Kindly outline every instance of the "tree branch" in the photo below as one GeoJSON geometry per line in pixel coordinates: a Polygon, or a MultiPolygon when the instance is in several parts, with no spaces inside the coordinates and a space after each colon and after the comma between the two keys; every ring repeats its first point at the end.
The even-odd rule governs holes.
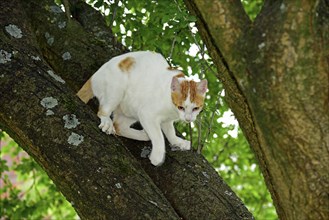
{"type": "Polygon", "coordinates": [[[219,50],[220,47],[221,59],[228,70],[231,68],[226,65],[230,64],[234,65],[235,63],[239,62],[239,55],[232,53],[232,48],[236,48],[240,40],[243,36],[245,31],[250,27],[251,23],[250,19],[245,12],[240,0],[228,1],[210,0],[206,1],[200,0],[196,0],[188,1],[186,0],[185,3],[190,11],[194,14],[201,20],[197,21],[203,23],[203,28],[208,32],[209,36],[208,36],[213,43],[219,50]]]}
{"type": "Polygon", "coordinates": [[[38,56],[34,50],[37,46],[33,37],[33,32],[26,17],[22,16],[23,8],[19,2],[11,1],[6,4],[2,4],[1,23],[2,28],[12,24],[10,32],[6,28],[7,36],[1,35],[1,49],[10,53],[16,51],[15,56],[0,65],[2,75],[0,83],[1,102],[0,113],[0,124],[47,172],[57,186],[76,209],[80,217],[86,219],[91,219],[96,216],[102,219],[110,215],[115,219],[134,218],[143,219],[147,216],[157,219],[178,219],[177,215],[160,191],[127,150],[115,140],[115,136],[109,136],[101,134],[96,125],[97,118],[71,91],[62,80],[49,73],[50,68],[43,60],[34,58],[38,56]],[[12,8],[16,8],[11,16],[5,16],[12,8]],[[154,201],[158,206],[151,206],[150,201],[154,201]],[[20,13],[19,17],[16,13],[20,13]]]}
{"type": "Polygon", "coordinates": [[[327,161],[329,157],[328,150],[328,139],[323,138],[323,131],[328,129],[328,104],[324,107],[323,103],[328,103],[328,79],[329,75],[328,60],[328,25],[329,18],[327,1],[266,1],[261,11],[252,26],[239,15],[235,16],[228,3],[218,3],[218,1],[196,1],[184,1],[190,9],[199,18],[198,27],[212,57],[219,70],[225,70],[219,77],[223,84],[226,91],[226,98],[258,160],[278,213],[280,219],[298,219],[302,218],[323,219],[328,215],[327,203],[320,202],[325,195],[326,190],[320,179],[327,179],[327,165],[320,161],[327,161]],[[308,198],[306,202],[302,205],[304,198],[308,198]],[[313,177],[315,172],[318,178],[313,177]],[[313,189],[308,185],[312,183],[313,189]],[[228,30],[225,28],[238,30],[228,30]]]}

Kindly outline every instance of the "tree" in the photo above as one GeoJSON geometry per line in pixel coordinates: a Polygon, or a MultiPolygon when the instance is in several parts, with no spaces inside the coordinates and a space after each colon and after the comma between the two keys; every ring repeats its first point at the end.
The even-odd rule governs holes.
{"type": "MultiPolygon", "coordinates": [[[[198,28],[219,71],[218,77],[224,85],[226,100],[233,111],[258,160],[278,212],[280,219],[324,219],[328,214],[328,145],[328,43],[328,2],[324,0],[312,3],[304,1],[289,2],[279,1],[266,1],[255,21],[251,21],[245,13],[240,2],[200,1],[184,1],[189,9],[197,18],[198,28]]],[[[39,48],[44,68],[40,75],[51,81],[53,76],[60,81],[59,75],[66,81],[64,85],[38,81],[40,85],[49,85],[48,91],[60,94],[70,111],[57,111],[58,105],[53,108],[45,109],[46,114],[55,114],[51,120],[41,120],[45,127],[55,120],[56,115],[71,113],[72,109],[79,109],[80,114],[70,115],[73,123],[77,117],[80,123],[78,127],[97,124],[91,113],[84,112],[72,96],[65,96],[62,91],[69,93],[76,90],[107,58],[124,51],[107,30],[100,15],[73,0],[73,16],[78,22],[71,19],[66,20],[63,13],[49,1],[45,11],[36,10],[31,14],[30,7],[44,5],[41,3],[28,5],[19,11],[24,12],[32,19],[15,24],[24,24],[25,29],[8,25],[15,23],[7,17],[16,14],[5,9],[0,17],[4,31],[1,36],[1,68],[13,67],[14,59],[22,58],[21,51],[13,48],[23,48],[19,43],[20,30],[36,30],[36,35],[29,36],[32,43],[24,45],[25,52],[32,48],[39,48]],[[62,90],[55,92],[50,89],[54,84],[62,90]],[[65,29],[58,33],[55,24],[65,29]],[[112,51],[107,45],[116,45],[112,51]],[[84,123],[81,118],[93,120],[84,123]],[[47,21],[47,15],[50,22],[45,24],[40,21],[47,21]],[[18,38],[13,45],[14,35],[18,38]],[[65,53],[64,46],[71,53],[65,53]],[[54,72],[46,72],[50,69],[49,64],[54,72]],[[82,37],[76,43],[77,36],[82,37]]],[[[10,83],[18,86],[17,78],[9,80],[9,68],[1,76],[1,94],[8,95],[0,98],[2,103],[7,100],[6,105],[0,107],[0,125],[13,135],[28,150],[30,146],[45,146],[37,139],[40,130],[25,131],[37,127],[31,120],[37,116],[25,112],[25,117],[21,115],[20,109],[34,104],[14,102],[13,97],[19,97],[18,89],[11,89],[10,83]],[[28,118],[28,125],[20,125],[28,118]],[[15,112],[20,118],[13,117],[15,112]]],[[[198,165],[190,154],[169,153],[170,167],[164,167],[162,171],[150,167],[142,160],[143,169],[137,167],[151,187],[147,192],[161,195],[160,188],[171,205],[180,216],[191,218],[201,213],[200,210],[185,210],[186,206],[180,203],[184,193],[175,195],[181,188],[175,186],[183,180],[176,180],[170,172],[180,170],[171,163],[186,161],[190,164],[185,168],[191,168],[191,161],[198,165]],[[145,170],[157,185],[156,188],[144,172],[145,170]],[[158,181],[164,179],[168,180],[175,179],[165,188],[167,182],[158,181]]],[[[139,37],[158,50],[156,41],[151,41],[156,34],[147,34],[155,29],[145,31],[141,29],[134,32],[134,38],[124,37],[132,46],[139,37]]],[[[166,45],[184,42],[181,34],[184,30],[180,32],[166,31],[174,36],[174,42],[169,41],[166,45]]],[[[57,127],[45,129],[44,134],[52,134],[59,129],[64,120],[60,116],[57,120],[57,127]]],[[[113,145],[138,145],[137,143],[122,139],[114,139],[113,145]]],[[[75,129],[70,136],[64,132],[59,134],[68,138],[73,134],[70,140],[79,141],[79,133],[75,129]]],[[[120,10],[116,4],[111,4],[112,15],[107,17],[108,24],[113,24],[109,17],[115,17],[115,12],[120,10]]],[[[168,16],[158,17],[173,26],[186,25],[178,22],[173,23],[168,16]]],[[[201,186],[193,187],[193,198],[199,198],[201,186]]],[[[96,143],[108,143],[94,132],[96,143]]],[[[129,148],[139,160],[140,148],[129,148]]],[[[209,177],[209,171],[200,171],[198,177],[209,177]]],[[[188,58],[183,54],[178,54],[172,60],[179,60],[188,58]]],[[[127,155],[126,161],[131,161],[128,153],[123,149],[118,155],[127,155]]],[[[116,181],[110,185],[123,189],[121,182],[116,181]]],[[[46,107],[52,104],[51,99],[47,99],[42,102],[46,107]]],[[[67,188],[63,191],[69,200],[72,196],[67,188]]],[[[48,171],[58,172],[58,168],[44,167],[48,171]]],[[[35,60],[33,65],[26,65],[34,68],[42,63],[35,60]]],[[[224,190],[223,199],[232,192],[224,190]]],[[[54,152],[45,148],[42,154],[54,152]]],[[[168,47],[159,50],[169,51],[174,48],[168,47]]],[[[165,9],[168,2],[160,1],[165,9]]],[[[23,78],[21,69],[16,76],[23,78]]],[[[25,18],[21,14],[13,20],[25,18]]],[[[189,16],[190,21],[195,21],[195,17],[189,16]]],[[[34,54],[29,58],[39,59],[34,54]]],[[[23,31],[23,35],[34,31],[23,31]]],[[[77,194],[85,192],[72,190],[77,194]]],[[[142,3],[135,1],[136,7],[142,3]]],[[[100,7],[104,1],[98,1],[100,7]]],[[[44,161],[56,161],[57,158],[44,161]]],[[[213,87],[220,86],[214,82],[213,87]]],[[[187,169],[190,173],[196,170],[187,169]]],[[[156,203],[163,204],[153,200],[148,200],[156,203]]],[[[101,155],[109,155],[106,151],[101,155]]],[[[215,210],[213,207],[205,210],[215,210]]],[[[20,100],[25,100],[23,95],[20,100]]],[[[88,164],[85,160],[82,164],[88,164]]],[[[76,199],[72,202],[76,205],[76,199]]],[[[210,184],[217,186],[214,182],[210,184]]],[[[118,25],[114,29],[118,30],[118,25]]]]}
{"type": "Polygon", "coordinates": [[[194,0],[185,2],[191,12],[197,16],[199,30],[217,67],[224,72],[219,77],[223,83],[227,94],[226,99],[235,115],[258,160],[276,207],[280,219],[326,219],[329,215],[328,181],[329,157],[329,137],[328,133],[329,123],[328,106],[329,70],[328,62],[329,46],[329,1],[266,1],[261,11],[257,16],[254,22],[250,21],[244,11],[240,1],[204,1],[194,0]]]}
{"type": "Polygon", "coordinates": [[[114,219],[199,219],[205,216],[209,219],[217,219],[219,216],[224,219],[253,219],[251,215],[242,203],[205,160],[202,156],[192,152],[168,152],[166,163],[158,168],[152,167],[147,159],[140,158],[141,149],[149,144],[106,135],[100,132],[97,126],[98,119],[93,111],[74,95],[77,90],[99,66],[111,57],[126,51],[115,39],[105,24],[101,15],[83,2],[71,1],[72,16],[76,19],[71,19],[69,11],[65,15],[59,7],[49,0],[35,1],[15,1],[1,1],[1,26],[3,30],[0,34],[1,43],[0,64],[1,69],[0,92],[0,126],[12,136],[41,166],[75,208],[82,219],[104,219],[110,216],[114,219]]]}

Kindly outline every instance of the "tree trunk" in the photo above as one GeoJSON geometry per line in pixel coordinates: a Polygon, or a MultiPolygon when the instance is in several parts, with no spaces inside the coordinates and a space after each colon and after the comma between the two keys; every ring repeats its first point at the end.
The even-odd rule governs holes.
{"type": "Polygon", "coordinates": [[[83,104],[75,95],[78,89],[106,60],[126,50],[116,42],[99,13],[81,1],[70,1],[73,18],[67,17],[51,0],[12,1],[1,1],[0,22],[1,26],[0,39],[0,127],[10,134],[45,170],[63,194],[71,203],[82,219],[203,219],[206,215],[208,219],[252,219],[252,216],[241,202],[203,157],[193,152],[172,152],[168,150],[166,162],[160,167],[153,167],[144,154],[150,146],[150,142],[139,142],[104,134],[97,128],[98,118],[89,106],[83,104]]]}
{"type": "Polygon", "coordinates": [[[257,157],[268,187],[270,191],[280,219],[327,219],[329,215],[329,162],[329,35],[329,4],[327,0],[313,1],[266,1],[256,20],[252,23],[244,12],[241,2],[236,0],[228,2],[215,0],[203,1],[199,0],[185,1],[191,12],[197,16],[199,29],[218,68],[223,71],[218,75],[226,90],[226,99],[235,114],[244,133],[257,157]]]}

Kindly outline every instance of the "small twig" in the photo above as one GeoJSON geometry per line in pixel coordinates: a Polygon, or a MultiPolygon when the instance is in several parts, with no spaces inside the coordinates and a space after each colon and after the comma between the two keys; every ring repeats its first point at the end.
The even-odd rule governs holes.
{"type": "MultiPolygon", "coordinates": [[[[198,126],[198,144],[197,153],[200,154],[201,154],[203,147],[203,145],[201,143],[201,132],[202,122],[201,124],[202,120],[201,121],[202,117],[202,116],[200,114],[200,120],[198,126]]],[[[203,62],[201,64],[201,75],[204,75],[205,69],[205,63],[204,59],[205,51],[205,47],[204,43],[201,51],[200,51],[202,56],[202,60],[203,62]]]]}
{"type": "Polygon", "coordinates": [[[169,56],[169,63],[172,64],[172,57],[175,45],[176,41],[176,36],[177,36],[175,33],[174,38],[172,42],[171,48],[169,56]]]}
{"type": "Polygon", "coordinates": [[[4,134],[2,130],[0,128],[0,148],[2,147],[1,143],[2,145],[2,139],[4,136],[4,134]]]}
{"type": "Polygon", "coordinates": [[[202,153],[203,144],[202,146],[201,141],[201,137],[202,133],[201,135],[202,127],[202,115],[198,116],[201,118],[198,120],[198,144],[197,153],[200,154],[202,153]]]}
{"type": "Polygon", "coordinates": [[[203,46],[200,51],[202,59],[201,65],[200,70],[201,68],[201,75],[204,75],[205,71],[206,62],[204,57],[205,55],[205,44],[201,45],[203,46]]]}
{"type": "Polygon", "coordinates": [[[115,0],[114,5],[115,3],[115,7],[112,14],[112,20],[109,27],[110,29],[111,30],[112,30],[113,24],[114,23],[117,11],[117,9],[119,6],[118,7],[119,0],[115,0]]]}
{"type": "Polygon", "coordinates": [[[69,4],[68,0],[62,0],[62,4],[64,5],[65,11],[66,16],[68,20],[70,20],[72,16],[71,12],[70,11],[70,2],[69,4]]]}
{"type": "Polygon", "coordinates": [[[218,93],[218,98],[215,105],[215,109],[212,113],[210,123],[208,127],[207,133],[203,143],[202,142],[201,150],[201,152],[203,148],[207,140],[208,140],[212,130],[212,127],[214,119],[215,114],[217,109],[219,109],[220,105],[220,101],[221,97],[220,99],[221,95],[220,97],[221,92],[218,93]]]}
{"type": "Polygon", "coordinates": [[[192,141],[193,137],[193,129],[192,131],[191,123],[189,123],[189,128],[190,138],[190,142],[191,148],[193,151],[192,147],[193,147],[192,141]]]}

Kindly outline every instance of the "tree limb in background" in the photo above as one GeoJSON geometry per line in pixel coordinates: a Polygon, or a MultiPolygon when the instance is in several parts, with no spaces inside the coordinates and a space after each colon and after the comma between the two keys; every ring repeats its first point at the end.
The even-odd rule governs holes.
{"type": "Polygon", "coordinates": [[[185,2],[191,12],[198,17],[198,27],[203,38],[215,63],[219,69],[226,67],[225,71],[219,77],[223,84],[226,91],[226,100],[234,113],[259,162],[280,219],[326,219],[329,214],[328,185],[329,179],[328,175],[329,145],[328,133],[329,127],[329,107],[328,103],[329,73],[328,55],[329,51],[329,27],[329,8],[328,1],[265,1],[263,8],[252,24],[246,16],[239,1],[224,1],[212,0],[206,1],[194,0],[185,2]]]}

